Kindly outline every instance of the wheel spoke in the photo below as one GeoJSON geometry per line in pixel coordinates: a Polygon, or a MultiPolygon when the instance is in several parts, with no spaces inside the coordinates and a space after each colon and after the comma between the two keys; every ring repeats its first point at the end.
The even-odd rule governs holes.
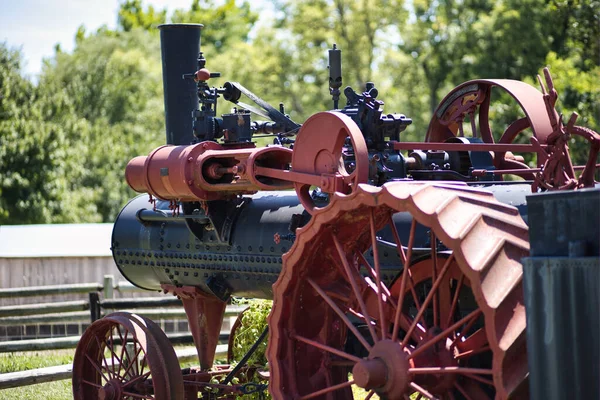
{"type": "Polygon", "coordinates": [[[483,378],[479,376],[470,374],[464,374],[469,378],[485,384],[492,386],[494,386],[494,384],[493,380],[483,378]]]}
{"type": "MultiPolygon", "coordinates": [[[[412,248],[414,243],[414,235],[416,228],[416,220],[413,219],[410,230],[408,253],[409,251],[409,256],[408,259],[402,248],[397,229],[391,217],[390,219],[390,226],[397,245],[398,253],[403,263],[403,269],[400,290],[398,296],[398,303],[394,319],[394,325],[392,335],[392,341],[396,341],[398,337],[398,332],[400,325],[400,315],[402,312],[404,297],[404,293],[406,289],[406,286],[409,275],[409,270],[410,266],[407,260],[410,260],[410,256],[412,252],[412,248]]],[[[415,304],[417,304],[418,300],[413,288],[411,288],[414,296],[415,304]]],[[[408,333],[405,338],[409,337],[408,333]]]]}
{"type": "Polygon", "coordinates": [[[418,368],[409,368],[407,372],[414,374],[464,374],[481,374],[490,375],[494,372],[490,369],[472,368],[460,367],[422,367],[418,368]]]}
{"type": "Polygon", "coordinates": [[[350,380],[350,381],[345,382],[325,388],[307,395],[302,396],[297,399],[299,400],[305,400],[309,399],[328,393],[347,387],[348,387],[354,384],[354,380],[350,380]]]}
{"type": "MultiPolygon", "coordinates": [[[[127,374],[131,369],[132,371],[133,372],[129,375],[133,378],[140,375],[139,371],[133,371],[133,370],[132,366],[135,364],[137,368],[137,361],[136,361],[139,355],[142,350],[141,346],[136,352],[134,358],[129,360],[130,362],[125,371],[123,375],[123,378],[125,378],[127,374]]],[[[145,360],[145,355],[144,358],[145,360]]]]}
{"type": "Polygon", "coordinates": [[[408,357],[410,359],[415,357],[419,354],[445,337],[452,332],[457,328],[473,319],[477,318],[482,312],[480,308],[472,312],[443,331],[413,351],[408,357]]]}
{"type": "Polygon", "coordinates": [[[361,361],[361,358],[344,352],[342,351],[321,343],[312,340],[298,335],[291,335],[292,338],[310,345],[341,357],[347,359],[356,363],[361,361]]]}
{"type": "Polygon", "coordinates": [[[101,367],[97,365],[95,361],[86,353],[85,356],[89,361],[92,365],[95,370],[103,377],[106,382],[108,382],[110,379],[107,378],[102,371],[101,367]]]}
{"type": "Polygon", "coordinates": [[[116,373],[115,372],[115,355],[116,355],[114,351],[114,340],[113,329],[110,329],[110,339],[111,347],[110,345],[111,361],[111,365],[113,373],[113,378],[116,373]]]}
{"type": "Polygon", "coordinates": [[[125,377],[121,375],[121,370],[123,363],[123,358],[129,331],[127,330],[126,330],[124,335],[122,334],[120,329],[120,325],[116,325],[121,341],[121,350],[119,358],[119,365],[117,375],[119,377],[125,377]]]}
{"type": "Polygon", "coordinates": [[[459,383],[455,382],[454,385],[455,388],[464,396],[466,400],[473,400],[473,398],[469,396],[467,392],[465,390],[459,383]]]}
{"type": "MultiPolygon", "coordinates": [[[[114,372],[109,369],[107,360],[105,356],[104,357],[104,352],[103,350],[101,356],[102,358],[101,363],[104,364],[104,368],[106,371],[109,378],[112,379],[114,376],[114,372]]],[[[99,349],[105,350],[108,346],[103,347],[98,336],[95,335],[94,338],[97,344],[99,349]]]]}
{"type": "Polygon", "coordinates": [[[445,326],[448,326],[451,322],[457,306],[459,296],[465,277],[464,273],[461,273],[461,275],[458,281],[452,301],[451,307],[449,313],[445,326]]]}
{"type": "Polygon", "coordinates": [[[457,382],[454,383],[455,386],[467,400],[476,400],[488,398],[488,396],[480,386],[478,383],[472,380],[467,380],[463,382],[462,381],[462,385],[457,382]]]}
{"type": "MultiPolygon", "coordinates": [[[[359,260],[365,267],[367,269],[372,280],[371,282],[376,281],[376,272],[367,261],[362,253],[357,253],[359,260]]],[[[389,302],[394,309],[396,308],[396,304],[389,290],[385,284],[383,284],[382,287],[383,294],[386,296],[386,301],[389,302]]],[[[366,285],[373,287],[375,293],[377,291],[376,284],[371,285],[367,282],[367,278],[360,275],[361,278],[366,285]]]]}
{"type": "Polygon", "coordinates": [[[379,250],[377,244],[375,225],[374,209],[371,209],[369,221],[370,221],[371,240],[372,246],[374,263],[376,275],[377,290],[378,296],[378,304],[379,314],[381,329],[381,338],[383,341],[386,337],[387,329],[387,321],[386,321],[383,309],[383,300],[381,276],[381,267],[379,257],[379,250]]]}
{"type": "Polygon", "coordinates": [[[474,355],[489,351],[492,349],[488,346],[484,346],[480,348],[475,350],[471,350],[465,351],[456,355],[454,358],[458,360],[462,359],[466,359],[474,355]]]}
{"type": "Polygon", "coordinates": [[[460,341],[455,345],[461,352],[472,351],[476,351],[480,349],[485,347],[488,343],[487,336],[484,328],[480,328],[474,333],[468,337],[464,341],[460,341]]]}
{"type": "Polygon", "coordinates": [[[154,396],[150,395],[145,395],[134,393],[124,391],[122,392],[123,396],[126,396],[134,398],[143,399],[154,399],[154,396]]]}
{"type": "Polygon", "coordinates": [[[402,342],[401,346],[405,347],[412,332],[416,326],[417,322],[421,317],[425,311],[434,294],[444,277],[451,264],[454,259],[453,253],[447,260],[440,273],[436,280],[435,280],[429,293],[413,321],[402,342]]]}
{"type": "Polygon", "coordinates": [[[151,372],[150,371],[143,374],[138,375],[129,381],[123,382],[123,386],[125,387],[130,386],[137,382],[141,380],[145,380],[147,378],[151,375],[151,372]]]}
{"type": "MultiPolygon", "coordinates": [[[[451,349],[454,349],[460,342],[461,344],[460,340],[472,327],[475,323],[476,319],[469,321],[469,323],[463,328],[452,342],[450,346],[451,349]]],[[[479,333],[477,332],[482,332],[484,336],[484,340],[488,341],[487,340],[485,335],[485,331],[482,327],[479,330],[469,337],[473,340],[475,340],[479,338],[479,336],[474,336],[479,333]]]]}
{"type": "MultiPolygon", "coordinates": [[[[430,243],[431,247],[432,269],[432,282],[435,282],[437,279],[437,240],[433,231],[434,230],[430,230],[430,243]]],[[[439,326],[440,322],[439,317],[439,300],[438,296],[437,291],[432,290],[433,294],[432,305],[433,303],[433,326],[439,326]]]]}
{"type": "MultiPolygon", "coordinates": [[[[401,260],[402,265],[406,265],[407,261],[407,256],[402,246],[402,245],[397,228],[393,221],[393,214],[390,214],[390,216],[388,224],[392,232],[396,246],[397,252],[401,260]]],[[[416,221],[413,219],[410,230],[409,237],[409,249],[412,249],[410,238],[414,236],[414,233],[416,229],[416,221]]]]}
{"type": "Polygon", "coordinates": [[[430,393],[428,391],[417,384],[413,382],[410,382],[409,386],[419,393],[423,396],[429,399],[436,399],[436,397],[430,393]]]}
{"type": "Polygon", "coordinates": [[[367,324],[370,333],[374,342],[377,343],[377,336],[373,327],[373,323],[368,313],[367,308],[355,278],[355,275],[361,275],[358,272],[354,273],[353,272],[352,268],[351,268],[340,243],[335,234],[332,233],[332,237],[339,256],[341,260],[347,276],[355,295],[367,324]]]}
{"type": "Polygon", "coordinates": [[[311,279],[309,277],[307,280],[309,283],[315,290],[329,305],[344,322],[347,326],[352,332],[368,351],[371,351],[371,346],[357,329],[347,317],[345,314],[325,292],[311,279]]]}
{"type": "Polygon", "coordinates": [[[82,378],[82,382],[86,384],[94,387],[101,388],[104,386],[100,384],[99,384],[83,379],[82,378]]]}

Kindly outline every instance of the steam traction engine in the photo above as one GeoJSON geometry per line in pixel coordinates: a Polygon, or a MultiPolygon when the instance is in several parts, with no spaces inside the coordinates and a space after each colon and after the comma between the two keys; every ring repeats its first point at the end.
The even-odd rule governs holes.
{"type": "Polygon", "coordinates": [[[354,386],[388,399],[428,398],[449,399],[528,398],[528,374],[521,260],[529,251],[525,195],[542,190],[592,188],[600,139],[597,133],[575,125],[576,114],[565,127],[554,107],[557,97],[547,70],[541,92],[525,83],[508,80],[474,80],[458,86],[443,99],[432,119],[424,143],[400,142],[400,135],[412,121],[402,114],[385,114],[375,86],[370,82],[362,92],[344,88],[342,107],[340,50],[330,49],[330,87],[335,109],[317,113],[301,124],[291,121],[282,106],[272,107],[238,83],[228,82],[218,89],[207,83],[220,74],[208,72],[200,47],[200,25],[162,25],[161,30],[167,135],[167,144],[129,162],[126,172],[127,183],[142,194],[126,205],[115,222],[112,241],[114,259],[124,276],[140,288],[171,293],[182,299],[199,357],[200,368],[182,370],[167,338],[157,325],[144,317],[116,312],[92,324],[80,341],[74,361],[73,383],[74,399],[161,399],[232,398],[256,391],[261,385],[231,381],[243,367],[211,369],[226,303],[232,295],[274,299],[268,327],[269,392],[276,399],[352,399],[354,386]],[[492,88],[508,93],[521,107],[524,117],[509,124],[502,134],[493,136],[488,118],[492,88]],[[568,155],[567,141],[571,135],[583,136],[591,143],[589,160],[577,178],[568,155]],[[232,103],[233,111],[219,116],[216,103],[221,98],[232,103]],[[519,154],[528,152],[537,154],[537,168],[530,168],[519,154]],[[258,148],[252,139],[272,135],[274,145],[258,148]],[[531,134],[530,144],[512,143],[527,131],[531,134]],[[505,174],[521,175],[526,181],[503,181],[505,174]],[[252,120],[252,113],[265,120],[252,120]]]}

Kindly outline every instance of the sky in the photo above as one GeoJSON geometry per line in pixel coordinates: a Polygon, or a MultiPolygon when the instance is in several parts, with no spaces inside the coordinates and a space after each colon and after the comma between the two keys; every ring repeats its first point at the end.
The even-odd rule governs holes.
{"type": "MultiPolygon", "coordinates": [[[[25,73],[34,78],[41,71],[42,59],[53,55],[55,44],[60,43],[62,51],[72,51],[74,44],[74,38],[79,26],[83,24],[88,32],[94,31],[105,23],[109,28],[115,28],[120,0],[0,0],[0,42],[6,42],[10,48],[21,48],[25,61],[25,73]]],[[[168,8],[169,13],[178,8],[188,9],[192,5],[192,0],[143,0],[143,6],[152,5],[158,9],[168,8]]]]}

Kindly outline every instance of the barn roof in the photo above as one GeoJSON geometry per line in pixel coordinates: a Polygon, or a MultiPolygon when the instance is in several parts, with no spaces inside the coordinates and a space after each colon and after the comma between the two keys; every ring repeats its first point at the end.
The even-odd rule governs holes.
{"type": "Polygon", "coordinates": [[[111,256],[110,247],[113,224],[108,223],[104,224],[58,224],[36,225],[0,225],[0,258],[67,257],[98,257],[111,256]]]}

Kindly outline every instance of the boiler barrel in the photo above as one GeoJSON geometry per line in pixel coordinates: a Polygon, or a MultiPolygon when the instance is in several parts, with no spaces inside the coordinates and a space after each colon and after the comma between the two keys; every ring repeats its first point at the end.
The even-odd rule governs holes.
{"type": "MultiPolygon", "coordinates": [[[[304,212],[294,191],[280,191],[275,192],[261,192],[248,198],[231,221],[231,232],[227,242],[220,241],[218,236],[209,223],[198,235],[198,228],[192,231],[181,216],[161,216],[161,209],[168,210],[168,202],[157,202],[158,212],[154,212],[147,195],[139,196],[126,205],[119,215],[114,226],[112,242],[113,257],[122,274],[135,285],[150,290],[161,291],[161,284],[195,286],[206,292],[225,298],[230,295],[272,299],[272,284],[277,280],[282,267],[282,257],[294,243],[286,239],[293,216],[304,212]],[[283,237],[280,243],[274,243],[276,233],[283,237]]],[[[386,227],[377,234],[380,239],[379,253],[381,257],[382,277],[385,282],[393,280],[401,269],[401,262],[393,245],[394,239],[390,229],[386,227]]],[[[494,193],[500,201],[516,206],[522,212],[526,210],[525,194],[530,193],[529,185],[518,184],[485,186],[494,193]]],[[[407,213],[397,213],[393,218],[403,244],[407,243],[412,217],[407,213]]],[[[416,239],[414,255],[429,254],[429,235],[426,227],[418,226],[416,239]]],[[[208,223],[207,217],[202,215],[197,218],[202,223],[208,223]]],[[[370,259],[369,251],[365,258],[370,259]]]]}

